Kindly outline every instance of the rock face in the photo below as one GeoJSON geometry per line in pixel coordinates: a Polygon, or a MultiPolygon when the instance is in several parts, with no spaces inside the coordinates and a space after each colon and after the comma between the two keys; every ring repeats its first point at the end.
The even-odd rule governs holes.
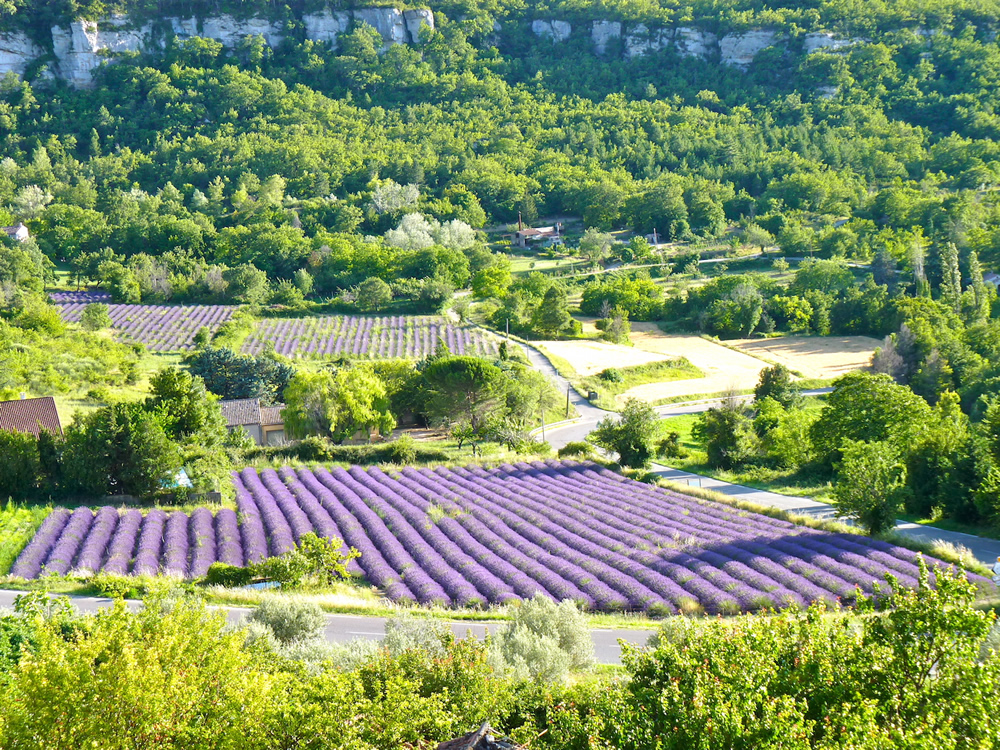
{"type": "Polygon", "coordinates": [[[570,37],[572,29],[571,25],[567,22],[558,20],[541,20],[537,19],[532,22],[531,29],[536,36],[550,39],[555,43],[566,41],[570,37]]]}
{"type": "Polygon", "coordinates": [[[820,33],[809,33],[804,36],[803,43],[803,51],[808,55],[820,50],[829,51],[834,51],[857,43],[861,40],[855,39],[838,39],[833,33],[825,32],[820,33]]]}
{"type": "Polygon", "coordinates": [[[41,55],[42,51],[24,34],[19,32],[0,34],[0,78],[12,72],[20,76],[23,75],[29,63],[41,55]]]}
{"type": "Polygon", "coordinates": [[[723,37],[719,44],[721,60],[723,64],[739,67],[745,69],[751,64],[758,53],[771,46],[779,39],[776,31],[760,29],[738,34],[730,34],[723,37]]]}
{"type": "Polygon", "coordinates": [[[710,58],[717,48],[717,38],[713,33],[690,27],[681,27],[669,29],[659,28],[650,29],[640,22],[625,35],[625,56],[632,58],[670,47],[674,47],[680,56],[710,58]]]}
{"type": "MultiPolygon", "coordinates": [[[[282,24],[262,18],[239,19],[229,15],[205,18],[163,18],[157,24],[133,25],[125,16],[114,16],[98,21],[76,21],[65,27],[56,27],[51,30],[57,74],[76,88],[91,86],[93,70],[116,53],[140,51],[162,45],[163,31],[181,39],[201,37],[217,40],[227,47],[234,47],[247,36],[261,36],[270,47],[280,44],[284,37],[282,24]]],[[[375,28],[384,40],[384,48],[397,44],[417,43],[422,25],[434,28],[434,14],[428,9],[399,10],[394,8],[370,8],[335,12],[326,7],[322,12],[303,16],[307,38],[336,45],[337,34],[347,32],[354,23],[365,23],[375,28]]],[[[22,75],[30,62],[44,53],[23,34],[1,34],[0,39],[0,75],[11,71],[22,75]]]]}
{"type": "Polygon", "coordinates": [[[621,22],[604,20],[602,21],[594,21],[592,25],[591,36],[595,52],[600,55],[604,55],[610,42],[621,38],[622,26],[621,22]]]}

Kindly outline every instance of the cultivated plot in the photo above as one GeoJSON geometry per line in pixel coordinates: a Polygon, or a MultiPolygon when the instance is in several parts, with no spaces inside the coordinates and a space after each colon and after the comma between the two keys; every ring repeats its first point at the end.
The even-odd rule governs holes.
{"type": "Polygon", "coordinates": [[[162,574],[185,578],[201,577],[215,560],[242,565],[287,552],[306,532],[340,540],[362,553],[351,565],[393,601],[446,606],[484,606],[542,594],[558,600],[571,599],[592,610],[615,611],[735,613],[770,608],[799,607],[816,600],[851,602],[859,589],[871,594],[889,573],[907,586],[917,586],[917,554],[868,537],[819,531],[629,480],[593,463],[548,461],[489,467],[383,470],[379,468],[246,469],[234,475],[238,511],[197,509],[192,513],[104,509],[54,510],[14,564],[11,574],[29,579],[52,573],[107,571],[122,574],[162,574]]]}
{"type": "Polygon", "coordinates": [[[242,351],[249,354],[260,354],[270,344],[276,353],[286,356],[307,359],[354,357],[374,359],[397,358],[422,358],[434,353],[439,343],[444,343],[453,354],[491,356],[497,353],[498,339],[479,329],[454,324],[439,316],[399,316],[377,317],[353,316],[319,316],[306,318],[262,320],[243,344],[242,351]]]}
{"type": "MultiPolygon", "coordinates": [[[[237,308],[230,306],[168,306],[146,305],[116,305],[109,305],[109,313],[112,323],[112,327],[123,341],[144,344],[150,351],[161,352],[187,351],[194,347],[194,337],[201,328],[207,328],[211,334],[231,318],[237,308]]],[[[77,302],[58,306],[64,322],[77,323],[88,303],[77,302]]]]}

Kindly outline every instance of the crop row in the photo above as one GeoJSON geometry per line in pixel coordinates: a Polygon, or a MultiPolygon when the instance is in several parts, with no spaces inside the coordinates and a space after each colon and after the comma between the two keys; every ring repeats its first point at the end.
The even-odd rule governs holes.
{"type": "Polygon", "coordinates": [[[100,291],[63,291],[49,293],[50,300],[55,304],[61,304],[80,303],[84,304],[99,303],[110,303],[112,298],[109,293],[100,291]]]}
{"type": "Polygon", "coordinates": [[[259,322],[256,329],[244,342],[243,353],[259,354],[270,344],[277,353],[285,356],[312,359],[332,357],[397,358],[421,358],[433,353],[439,342],[444,342],[453,354],[491,355],[496,353],[497,345],[493,337],[473,328],[452,324],[442,317],[428,316],[365,317],[361,316],[322,316],[296,319],[267,319],[259,322]]]}
{"type": "Polygon", "coordinates": [[[288,552],[302,535],[312,531],[362,552],[350,565],[394,601],[479,607],[542,593],[558,600],[572,599],[593,610],[620,611],[731,613],[853,599],[858,588],[870,594],[888,573],[909,587],[917,584],[917,554],[868,537],[819,531],[678,494],[627,479],[591,463],[549,461],[484,468],[405,469],[390,475],[378,468],[246,469],[234,475],[238,511],[197,509],[192,514],[98,509],[54,510],[22,553],[10,572],[25,578],[77,570],[199,578],[215,560],[241,565],[288,552]]]}
{"type": "MultiPolygon", "coordinates": [[[[184,351],[193,348],[194,337],[201,328],[207,328],[212,334],[232,316],[236,308],[229,306],[167,306],[145,305],[116,305],[108,306],[113,329],[126,341],[143,344],[151,350],[161,352],[184,351]]],[[[66,322],[78,322],[87,304],[80,302],[60,305],[60,314],[66,322]]]]}

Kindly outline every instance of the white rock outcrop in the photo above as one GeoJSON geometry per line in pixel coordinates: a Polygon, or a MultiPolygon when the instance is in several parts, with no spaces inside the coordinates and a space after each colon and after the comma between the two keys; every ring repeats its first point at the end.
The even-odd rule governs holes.
{"type": "Polygon", "coordinates": [[[622,23],[615,21],[600,20],[592,22],[591,36],[595,52],[600,55],[605,54],[608,46],[611,41],[620,39],[622,32],[622,23]]]}
{"type": "Polygon", "coordinates": [[[415,44],[419,42],[420,29],[425,26],[432,30],[435,28],[434,16],[432,11],[428,9],[412,9],[403,11],[404,21],[410,37],[409,42],[415,44]]]}
{"type": "Polygon", "coordinates": [[[175,36],[182,39],[201,37],[212,39],[220,42],[227,47],[234,47],[247,36],[261,36],[269,46],[276,46],[284,39],[280,24],[259,18],[237,19],[229,15],[205,18],[200,22],[194,18],[166,18],[175,36]]]}
{"type": "Polygon", "coordinates": [[[307,39],[327,43],[336,48],[338,35],[349,31],[353,23],[364,23],[373,27],[382,37],[385,49],[394,44],[418,43],[420,28],[425,25],[432,29],[435,29],[433,12],[427,9],[419,9],[400,11],[394,8],[373,8],[350,11],[335,11],[325,8],[322,13],[308,14],[302,17],[307,39]]]}
{"type": "Polygon", "coordinates": [[[310,40],[329,44],[336,50],[338,35],[345,33],[349,30],[353,19],[350,11],[332,11],[327,7],[320,13],[303,15],[303,22],[306,38],[310,40]]]}
{"type": "Polygon", "coordinates": [[[718,37],[713,33],[690,27],[679,27],[675,30],[673,42],[681,56],[708,58],[718,49],[718,37]]]}
{"type": "Polygon", "coordinates": [[[729,34],[721,38],[719,45],[722,64],[739,67],[745,69],[751,64],[756,56],[763,50],[774,45],[778,38],[778,33],[772,30],[758,29],[736,34],[729,34]]]}
{"type": "Polygon", "coordinates": [[[803,50],[807,55],[821,50],[826,51],[833,51],[850,46],[861,40],[854,39],[839,39],[833,33],[827,32],[816,32],[806,34],[803,39],[803,50]]]}
{"type": "Polygon", "coordinates": [[[41,56],[42,52],[26,35],[20,32],[0,33],[0,78],[11,72],[22,77],[30,62],[41,56]]]}
{"type": "Polygon", "coordinates": [[[151,37],[151,29],[149,25],[134,27],[125,16],[114,16],[99,22],[82,20],[73,22],[68,27],[56,27],[52,28],[53,54],[57,61],[58,76],[76,87],[86,87],[92,84],[92,73],[110,54],[140,51],[151,37]]]}
{"type": "Polygon", "coordinates": [[[625,56],[632,58],[647,54],[670,47],[674,47],[680,56],[689,57],[710,58],[717,50],[717,37],[713,33],[690,27],[679,27],[674,29],[650,28],[641,23],[629,30],[625,37],[625,56]]]}
{"type": "Polygon", "coordinates": [[[531,27],[532,33],[541,38],[547,38],[556,43],[566,41],[570,36],[572,31],[572,27],[570,23],[559,20],[545,20],[537,19],[532,22],[531,27]]]}

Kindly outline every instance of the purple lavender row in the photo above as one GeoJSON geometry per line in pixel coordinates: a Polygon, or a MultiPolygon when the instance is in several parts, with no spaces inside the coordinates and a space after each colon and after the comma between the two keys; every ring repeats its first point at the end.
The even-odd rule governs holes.
{"type": "Polygon", "coordinates": [[[240,528],[242,539],[242,551],[246,564],[257,563],[269,556],[267,538],[259,507],[250,493],[243,484],[240,474],[233,472],[233,479],[236,491],[236,501],[239,514],[240,528]]]}
{"type": "Polygon", "coordinates": [[[305,534],[314,531],[312,522],[283,482],[281,477],[272,469],[265,469],[260,471],[258,475],[267,490],[275,500],[280,510],[284,515],[296,542],[305,534]]]}
{"type": "Polygon", "coordinates": [[[337,494],[320,482],[314,472],[302,469],[296,474],[308,491],[320,502],[343,533],[345,541],[361,553],[359,563],[368,579],[375,585],[382,588],[391,600],[415,602],[416,598],[408,586],[395,571],[372,541],[361,524],[343,504],[337,494]]]}
{"type": "Polygon", "coordinates": [[[287,520],[273,497],[264,486],[255,470],[249,468],[243,470],[239,475],[242,485],[250,494],[259,511],[259,516],[262,521],[267,532],[268,540],[268,547],[272,556],[279,556],[293,549],[295,544],[291,529],[287,520]]]}
{"type": "Polygon", "coordinates": [[[52,573],[64,576],[69,570],[88,532],[93,521],[93,513],[89,508],[79,507],[73,511],[71,518],[62,531],[47,560],[42,570],[43,575],[52,573]]]}
{"type": "Polygon", "coordinates": [[[189,574],[190,578],[199,578],[206,574],[211,564],[217,561],[217,546],[212,512],[206,508],[197,508],[191,514],[188,526],[189,536],[190,561],[189,574]]]}
{"type": "Polygon", "coordinates": [[[373,467],[366,473],[380,488],[386,500],[403,515],[410,524],[438,551],[448,564],[481,592],[490,603],[500,603],[519,598],[512,587],[482,563],[487,555],[482,551],[478,557],[468,554],[466,550],[445,534],[438,524],[427,524],[428,517],[426,501],[414,492],[386,475],[377,467],[373,467]]]}
{"type": "MultiPolygon", "coordinates": [[[[255,550],[249,550],[245,560],[237,514],[232,509],[224,508],[216,512],[215,521],[216,555],[217,561],[230,565],[241,567],[247,562],[252,562],[251,555],[255,550]]],[[[246,538],[251,524],[245,522],[242,538],[246,538]]],[[[263,528],[258,529],[263,538],[263,528]]]]}
{"type": "Polygon", "coordinates": [[[447,479],[458,487],[454,495],[462,509],[487,524],[512,547],[572,583],[587,595],[592,607],[602,610],[618,610],[629,606],[626,598],[593,573],[580,567],[579,562],[585,560],[584,556],[572,550],[560,541],[555,540],[513,515],[505,512],[487,496],[480,495],[478,487],[471,491],[459,478],[452,475],[447,479]]]}
{"type": "MultiPolygon", "coordinates": [[[[492,487],[487,483],[476,482],[472,473],[460,468],[451,471],[445,470],[450,480],[459,483],[475,495],[479,494],[479,503],[510,527],[541,548],[577,567],[576,575],[593,575],[611,594],[611,598],[603,601],[596,596],[600,609],[646,609],[653,604],[663,604],[664,598],[647,585],[651,576],[643,573],[639,568],[623,557],[535,513],[528,512],[521,504],[500,486],[492,487]],[[646,579],[643,583],[636,575],[646,579]]],[[[587,584],[595,588],[597,580],[587,584]]],[[[600,595],[607,596],[602,590],[600,595]]]]}
{"type": "Polygon", "coordinates": [[[176,511],[169,514],[164,528],[164,541],[162,553],[162,569],[164,574],[175,577],[184,578],[188,569],[189,540],[188,517],[184,512],[176,511]]]}
{"type": "MultiPolygon", "coordinates": [[[[427,523],[427,516],[419,511],[417,507],[404,499],[405,488],[398,487],[398,483],[380,481],[389,478],[379,472],[379,477],[365,472],[356,466],[348,471],[355,479],[382,500],[382,506],[389,513],[394,524],[406,524],[411,530],[407,533],[419,535],[434,559],[434,565],[439,566],[439,573],[435,576],[454,599],[464,606],[480,605],[486,602],[496,602],[516,598],[512,589],[466,554],[442,533],[436,525],[427,523]]],[[[404,541],[404,545],[413,551],[417,546],[411,546],[404,541]]]]}
{"type": "MultiPolygon", "coordinates": [[[[870,590],[870,579],[853,571],[849,566],[842,566],[830,557],[822,557],[818,558],[823,564],[823,568],[826,572],[837,575],[835,589],[838,593],[843,594],[842,582],[850,581],[862,585],[867,585],[867,589],[870,590]]],[[[870,570],[875,569],[877,577],[883,577],[887,570],[877,563],[864,561],[861,557],[852,560],[853,564],[864,563],[864,567],[870,570]]],[[[825,551],[834,551],[830,546],[826,544],[825,551]]],[[[825,576],[821,579],[830,583],[825,576]]],[[[799,537],[790,537],[789,540],[794,539],[799,537]]],[[[795,564],[800,565],[801,561],[795,564]]],[[[798,558],[802,556],[792,556],[798,558]]]]}
{"type": "MultiPolygon", "coordinates": [[[[677,606],[691,594],[677,583],[678,576],[671,576],[669,570],[664,570],[656,556],[641,549],[644,538],[610,524],[602,524],[592,518],[569,507],[558,493],[558,483],[526,483],[519,480],[509,480],[496,485],[512,485],[521,489],[516,495],[508,493],[508,499],[532,512],[541,513],[545,520],[535,517],[540,528],[560,528],[585,540],[591,553],[599,560],[641,582],[660,597],[677,606]]],[[[455,473],[462,474],[466,472],[480,481],[489,482],[493,475],[472,466],[467,469],[456,469],[455,473]]],[[[766,592],[744,591],[744,599],[750,599],[766,592]]],[[[747,588],[742,582],[737,582],[738,587],[747,588]]],[[[564,540],[572,544],[572,536],[564,540]]],[[[690,580],[685,576],[681,576],[683,581],[690,580]]],[[[600,513],[593,511],[594,517],[600,513]]],[[[495,471],[503,471],[503,467],[495,471]]]]}
{"type": "Polygon", "coordinates": [[[78,571],[89,573],[93,573],[100,570],[109,545],[119,522],[119,513],[116,508],[109,506],[103,506],[97,512],[88,534],[82,546],[75,566],[78,571]]]}
{"type": "Polygon", "coordinates": [[[139,533],[143,520],[143,516],[140,510],[130,510],[121,517],[108,548],[106,561],[103,567],[104,572],[120,575],[126,575],[130,569],[139,533]]]}
{"type": "Polygon", "coordinates": [[[38,576],[42,566],[62,531],[70,519],[72,513],[64,508],[55,508],[46,518],[39,529],[17,558],[11,569],[11,575],[27,579],[33,579],[38,576]]]}
{"type": "Polygon", "coordinates": [[[159,572],[164,530],[166,524],[167,514],[162,510],[154,509],[145,516],[142,525],[132,569],[132,573],[136,575],[155,575],[159,572]]]}
{"type": "MultiPolygon", "coordinates": [[[[282,480],[289,488],[308,517],[318,535],[329,540],[341,540],[340,552],[346,555],[350,549],[331,514],[315,496],[309,491],[291,468],[285,467],[279,471],[282,480]]],[[[354,575],[360,575],[364,572],[356,559],[352,559],[347,566],[348,572],[354,575]]]]}
{"type": "Polygon", "coordinates": [[[380,517],[361,499],[366,490],[356,483],[343,469],[336,468],[331,472],[318,469],[317,474],[321,482],[334,492],[343,503],[360,522],[375,545],[407,584],[422,604],[440,603],[446,606],[451,603],[451,598],[440,584],[418,565],[414,558],[380,517]]]}
{"type": "Polygon", "coordinates": [[[540,593],[559,599],[586,598],[579,589],[544,569],[533,560],[514,551],[476,519],[466,516],[459,521],[447,514],[453,510],[458,512],[459,508],[436,488],[432,489],[402,475],[393,480],[404,490],[411,493],[418,508],[429,514],[431,506],[445,509],[445,515],[436,523],[444,534],[491,573],[508,584],[519,597],[530,598],[540,593]],[[539,579],[550,583],[551,588],[546,588],[539,579]],[[494,547],[488,546],[490,541],[496,542],[494,547]]]}

